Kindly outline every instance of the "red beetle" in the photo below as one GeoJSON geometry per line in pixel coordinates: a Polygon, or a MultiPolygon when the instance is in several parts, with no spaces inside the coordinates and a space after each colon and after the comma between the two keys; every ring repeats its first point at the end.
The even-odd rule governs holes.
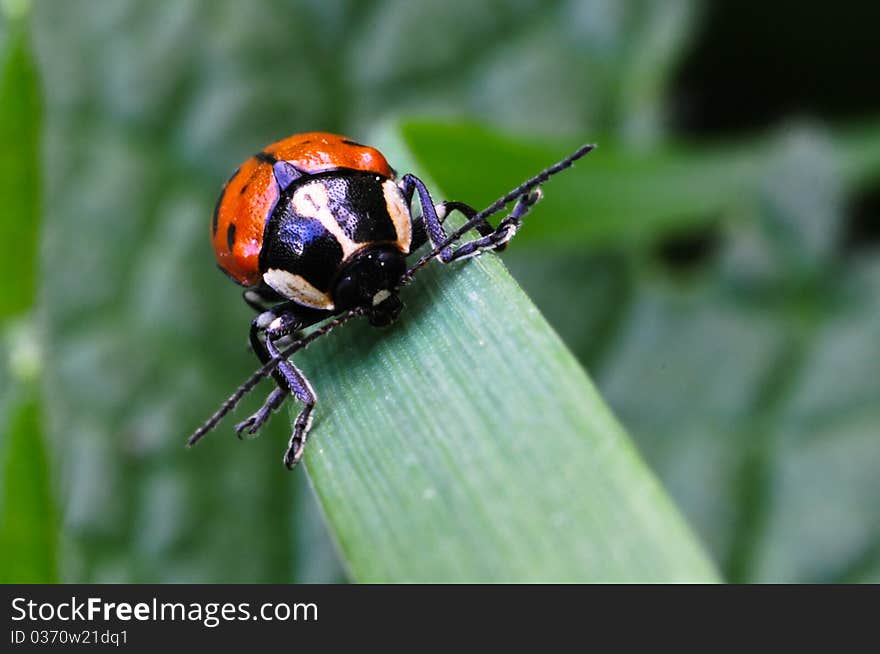
{"type": "Polygon", "coordinates": [[[408,173],[399,179],[380,151],[336,134],[312,132],[292,136],[274,143],[244,162],[223,187],[212,217],[211,238],[218,265],[235,282],[245,287],[244,300],[259,313],[250,328],[250,344],[264,366],[188,439],[190,446],[211,430],[262,377],[271,373],[278,384],[258,411],[235,427],[237,432],[254,434],[290,394],[304,404],[295,422],[283,462],[291,469],[302,457],[317,396],[308,381],[286,355],[356,315],[366,315],[373,325],[389,325],[403,308],[397,292],[418,268],[437,256],[443,264],[504,248],[520,227],[522,219],[540,196],[537,186],[594,148],[589,144],[515,188],[481,213],[461,202],[434,202],[423,181],[408,173]],[[465,226],[448,238],[442,223],[454,209],[469,218],[465,226]],[[485,219],[516,199],[511,213],[493,229],[485,219]],[[427,241],[433,249],[408,270],[407,257],[427,241]],[[454,247],[454,243],[469,229],[476,229],[480,236],[454,247]],[[410,209],[417,193],[422,215],[414,217],[410,209]],[[292,337],[295,343],[284,351],[279,346],[279,340],[292,337]],[[304,337],[301,331],[322,321],[324,325],[304,337]]]}

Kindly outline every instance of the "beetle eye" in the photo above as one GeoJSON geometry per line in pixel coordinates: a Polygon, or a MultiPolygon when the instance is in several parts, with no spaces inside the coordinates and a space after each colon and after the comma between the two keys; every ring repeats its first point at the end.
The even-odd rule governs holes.
{"type": "Polygon", "coordinates": [[[357,282],[353,275],[349,274],[342,277],[338,282],[335,288],[334,297],[334,303],[337,309],[341,310],[351,308],[357,305],[359,301],[359,291],[357,282]]]}
{"type": "Polygon", "coordinates": [[[378,263],[388,285],[395,285],[400,279],[406,271],[406,263],[404,258],[399,252],[392,250],[385,250],[380,253],[378,257],[378,263]]]}

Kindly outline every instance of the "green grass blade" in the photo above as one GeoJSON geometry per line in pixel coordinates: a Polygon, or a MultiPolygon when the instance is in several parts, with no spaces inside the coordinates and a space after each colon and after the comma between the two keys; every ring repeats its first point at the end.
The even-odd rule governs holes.
{"type": "MultiPolygon", "coordinates": [[[[316,421],[304,463],[353,580],[365,582],[466,581],[717,581],[713,565],[580,366],[498,260],[492,255],[448,267],[430,265],[402,295],[407,306],[397,324],[381,331],[364,324],[350,324],[310,347],[297,361],[311,377],[319,398],[316,421]]],[[[395,163],[407,164],[405,153],[395,153],[395,163]]]]}
{"type": "Polygon", "coordinates": [[[312,377],[321,401],[306,466],[353,578],[359,581],[714,581],[714,571],[692,534],[578,364],[497,259],[486,257],[450,269],[428,269],[403,296],[408,308],[393,328],[378,331],[364,324],[352,325],[317,343],[299,360],[312,377]]]}

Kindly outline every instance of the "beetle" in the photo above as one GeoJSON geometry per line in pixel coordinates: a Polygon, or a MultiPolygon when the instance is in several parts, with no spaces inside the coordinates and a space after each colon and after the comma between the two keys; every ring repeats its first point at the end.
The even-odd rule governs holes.
{"type": "Polygon", "coordinates": [[[523,218],[541,196],[539,185],[595,148],[587,144],[517,187],[480,213],[464,202],[434,202],[424,182],[411,173],[400,177],[377,149],[326,131],[297,134],[272,144],[245,161],[222,188],[211,219],[211,240],[218,267],[244,289],[244,301],[258,313],[250,325],[249,342],[262,366],[186,442],[190,447],[208,433],[263,376],[273,375],[276,385],[258,411],[234,427],[237,434],[255,434],[290,395],[302,402],[284,457],[284,464],[292,469],[303,457],[317,396],[305,375],[287,356],[355,316],[364,315],[374,327],[391,324],[403,308],[398,292],[424,264],[435,258],[445,264],[504,249],[519,229],[523,218]],[[468,221],[450,236],[444,229],[444,221],[454,210],[463,214],[468,221]],[[486,219],[515,200],[513,210],[493,229],[486,219]],[[408,269],[407,258],[428,242],[432,249],[408,269]],[[456,245],[463,234],[474,228],[479,236],[456,245]],[[414,216],[412,206],[417,195],[422,214],[414,216]],[[285,338],[295,341],[284,351],[279,344],[285,338]],[[303,330],[324,323],[307,334],[303,330]]]}

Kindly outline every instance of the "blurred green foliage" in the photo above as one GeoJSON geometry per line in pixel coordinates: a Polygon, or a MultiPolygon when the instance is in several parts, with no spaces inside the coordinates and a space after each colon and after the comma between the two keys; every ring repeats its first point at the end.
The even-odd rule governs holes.
{"type": "Polygon", "coordinates": [[[36,263],[40,216],[40,184],[41,174],[39,152],[41,113],[39,84],[28,44],[28,35],[23,24],[16,20],[8,34],[0,82],[0,143],[4,144],[0,152],[0,197],[4,198],[6,219],[0,222],[0,242],[14,245],[14,250],[0,258],[0,279],[16,283],[5,283],[0,298],[0,322],[31,309],[36,291],[36,263]]]}
{"type": "Polygon", "coordinates": [[[6,407],[2,432],[3,454],[3,478],[0,537],[0,548],[4,563],[0,571],[0,583],[53,583],[58,581],[57,545],[58,523],[50,476],[51,467],[45,448],[41,419],[41,406],[38,393],[31,383],[17,389],[15,401],[6,407]]]}
{"type": "Polygon", "coordinates": [[[51,473],[44,437],[41,401],[38,326],[34,318],[37,283],[37,264],[42,174],[39,149],[42,121],[39,84],[23,18],[10,11],[10,22],[6,24],[0,83],[0,195],[3,199],[3,218],[0,222],[0,241],[8,246],[0,259],[0,277],[3,281],[3,293],[0,297],[0,336],[2,340],[2,360],[0,366],[0,509],[0,583],[57,581],[57,551],[58,531],[51,473]]]}
{"type": "MultiPolygon", "coordinates": [[[[208,218],[220,184],[246,154],[286,134],[315,129],[335,130],[378,143],[396,124],[422,169],[438,182],[438,194],[480,203],[532,170],[520,166],[565,140],[601,140],[601,148],[568,177],[558,178],[504,261],[586,369],[731,581],[880,581],[880,280],[878,249],[848,246],[841,236],[856,193],[878,185],[880,140],[875,126],[834,129],[800,122],[737,146],[679,142],[667,127],[669,81],[701,20],[695,2],[636,0],[498,1],[114,2],[35,3],[31,34],[43,91],[43,198],[39,313],[44,329],[44,423],[50,446],[48,471],[61,505],[60,577],[70,581],[322,581],[343,579],[342,569],[303,478],[275,464],[289,426],[279,417],[259,440],[240,445],[226,428],[188,454],[180,441],[253,366],[243,338],[248,316],[235,288],[214,269],[207,239],[208,218]]],[[[3,229],[17,217],[4,211],[3,229]]]]}

